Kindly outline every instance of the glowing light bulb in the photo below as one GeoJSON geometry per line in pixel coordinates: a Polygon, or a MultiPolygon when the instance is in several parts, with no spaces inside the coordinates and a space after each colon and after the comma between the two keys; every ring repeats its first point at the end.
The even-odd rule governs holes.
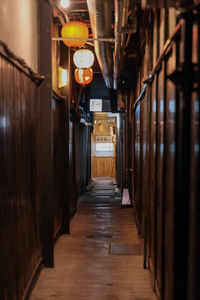
{"type": "Polygon", "coordinates": [[[62,8],[66,8],[69,7],[70,2],[68,1],[70,0],[60,0],[60,4],[62,8]]]}

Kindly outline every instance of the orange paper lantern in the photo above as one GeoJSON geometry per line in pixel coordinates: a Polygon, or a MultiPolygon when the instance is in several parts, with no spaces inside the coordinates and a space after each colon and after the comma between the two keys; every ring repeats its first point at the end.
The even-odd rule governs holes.
{"type": "Polygon", "coordinates": [[[81,40],[81,38],[83,38],[87,39],[89,34],[88,29],[88,28],[83,22],[77,21],[70,21],[72,22],[65,23],[62,28],[61,33],[62,38],[73,38],[68,40],[63,40],[64,43],[69,47],[80,47],[84,46],[87,41],[88,40],[81,40]],[[77,40],[73,40],[74,37],[77,40]]]}
{"type": "Polygon", "coordinates": [[[93,72],[91,68],[84,69],[78,68],[76,68],[75,71],[75,78],[76,82],[80,84],[80,85],[84,85],[88,84],[92,81],[93,77],[93,72]]]}

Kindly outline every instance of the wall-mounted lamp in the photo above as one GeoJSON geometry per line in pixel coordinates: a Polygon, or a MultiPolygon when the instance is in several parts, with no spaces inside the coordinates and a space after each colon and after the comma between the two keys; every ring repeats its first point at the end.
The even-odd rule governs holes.
{"type": "Polygon", "coordinates": [[[68,80],[67,75],[67,70],[61,67],[59,67],[58,70],[58,88],[61,88],[67,85],[67,78],[68,80]]]}
{"type": "Polygon", "coordinates": [[[68,0],[60,0],[60,5],[62,8],[66,8],[69,7],[70,3],[70,1],[68,0]]]}

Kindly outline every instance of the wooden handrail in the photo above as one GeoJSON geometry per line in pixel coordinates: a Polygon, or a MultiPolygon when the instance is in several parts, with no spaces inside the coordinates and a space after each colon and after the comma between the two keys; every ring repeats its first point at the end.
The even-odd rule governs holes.
{"type": "Polygon", "coordinates": [[[147,84],[151,84],[154,79],[155,74],[159,71],[161,63],[165,56],[167,51],[172,43],[177,37],[178,33],[179,34],[181,27],[184,22],[185,21],[181,19],[177,24],[173,33],[171,37],[168,39],[164,45],[160,55],[156,62],[156,64],[155,66],[149,75],[148,78],[143,81],[144,85],[142,90],[139,96],[135,102],[132,108],[131,113],[135,112],[136,109],[139,103],[143,100],[146,93],[147,84]]]}
{"type": "Polygon", "coordinates": [[[55,90],[52,90],[52,93],[53,99],[57,101],[58,102],[62,102],[66,100],[66,97],[58,94],[55,90]]]}
{"type": "Polygon", "coordinates": [[[142,82],[147,83],[151,83],[153,80],[155,75],[158,71],[160,69],[160,65],[165,56],[167,51],[169,47],[176,38],[180,31],[181,27],[184,22],[185,21],[181,19],[177,24],[174,31],[172,35],[166,42],[163,47],[160,55],[156,62],[156,64],[152,71],[147,79],[142,82]]]}
{"type": "Polygon", "coordinates": [[[45,78],[46,77],[33,71],[26,63],[22,58],[14,54],[3,41],[0,40],[0,55],[3,57],[13,65],[28,76],[30,78],[38,85],[42,84],[41,83],[45,78]]]}
{"type": "Polygon", "coordinates": [[[132,108],[131,113],[135,112],[136,109],[138,105],[143,99],[146,93],[146,89],[147,83],[145,83],[141,92],[139,96],[135,102],[132,108]]]}

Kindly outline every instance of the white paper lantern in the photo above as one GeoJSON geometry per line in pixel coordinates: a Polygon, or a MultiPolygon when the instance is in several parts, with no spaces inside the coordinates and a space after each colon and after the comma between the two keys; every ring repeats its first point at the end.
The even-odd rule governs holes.
{"type": "Polygon", "coordinates": [[[92,51],[87,49],[78,49],[74,54],[73,59],[74,63],[77,68],[89,68],[93,65],[94,61],[94,55],[92,51]]]}

